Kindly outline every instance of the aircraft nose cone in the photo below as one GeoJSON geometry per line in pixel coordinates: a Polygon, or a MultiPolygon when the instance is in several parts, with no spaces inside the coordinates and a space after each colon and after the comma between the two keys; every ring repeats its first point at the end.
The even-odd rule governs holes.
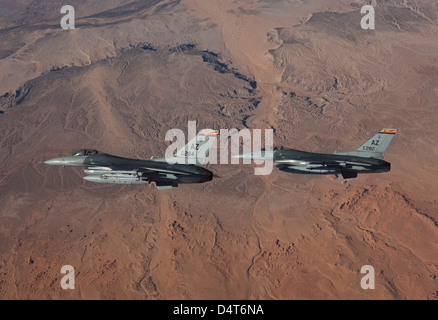
{"type": "Polygon", "coordinates": [[[44,162],[46,165],[54,165],[54,161],[52,160],[48,160],[44,162]]]}
{"type": "Polygon", "coordinates": [[[251,159],[253,155],[251,154],[253,153],[243,153],[245,154],[233,155],[232,158],[237,159],[251,159]]]}
{"type": "Polygon", "coordinates": [[[58,158],[54,159],[51,159],[44,162],[47,165],[57,165],[61,164],[61,160],[58,158]]]}

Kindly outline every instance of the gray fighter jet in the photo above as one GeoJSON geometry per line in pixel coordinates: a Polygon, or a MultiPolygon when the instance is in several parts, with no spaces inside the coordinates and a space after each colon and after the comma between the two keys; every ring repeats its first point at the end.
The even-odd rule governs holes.
{"type": "Polygon", "coordinates": [[[261,160],[271,160],[278,169],[285,172],[308,174],[341,174],[344,179],[356,178],[359,173],[377,173],[390,171],[390,163],[383,160],[384,153],[397,131],[396,129],[383,129],[357,149],[352,151],[338,152],[331,154],[312,153],[279,147],[269,151],[263,149],[257,152],[242,154],[236,157],[244,159],[261,160]]]}
{"type": "Polygon", "coordinates": [[[169,164],[166,158],[161,158],[146,160],[133,159],[120,157],[108,154],[104,154],[100,153],[96,150],[91,150],[85,149],[74,152],[71,156],[62,157],[45,161],[48,165],[68,166],[89,167],[83,171],[87,175],[83,178],[88,181],[98,183],[119,184],[140,185],[155,182],[158,190],[172,189],[178,186],[178,184],[195,183],[201,183],[211,181],[214,175],[211,171],[196,165],[190,163],[203,164],[209,149],[217,139],[218,131],[207,129],[203,130],[185,146],[177,151],[176,155],[173,155],[175,164],[169,164]],[[195,160],[195,162],[189,162],[188,157],[195,160]]]}

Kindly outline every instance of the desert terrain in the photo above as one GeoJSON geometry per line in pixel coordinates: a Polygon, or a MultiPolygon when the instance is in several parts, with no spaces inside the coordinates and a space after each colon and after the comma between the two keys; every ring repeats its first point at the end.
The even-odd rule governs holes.
{"type": "Polygon", "coordinates": [[[363,1],[359,0],[133,0],[86,0],[75,3],[76,29],[64,31],[60,26],[62,6],[55,0],[1,0],[0,13],[0,299],[416,299],[438,299],[438,130],[438,5],[436,1],[402,0],[363,1]],[[255,176],[252,165],[208,165],[219,177],[206,184],[183,185],[173,190],[157,191],[154,185],[142,186],[97,185],[84,181],[81,168],[49,167],[42,162],[86,147],[121,156],[143,159],[163,155],[169,144],[164,136],[171,127],[187,130],[188,121],[197,121],[198,129],[274,129],[274,144],[314,152],[331,152],[355,149],[383,127],[399,129],[384,158],[392,164],[390,173],[362,175],[349,181],[336,176],[287,174],[274,169],[270,176],[255,176]],[[375,5],[376,30],[362,30],[360,7],[369,4],[375,5]],[[76,289],[64,291],[60,285],[63,265],[75,267],[76,289]],[[375,267],[375,290],[363,290],[360,285],[363,265],[375,267]]]}

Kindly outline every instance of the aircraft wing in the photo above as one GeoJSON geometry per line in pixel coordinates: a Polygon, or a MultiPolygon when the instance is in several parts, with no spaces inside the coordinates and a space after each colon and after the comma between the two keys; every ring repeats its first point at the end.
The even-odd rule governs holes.
{"type": "Polygon", "coordinates": [[[138,169],[138,173],[140,173],[143,177],[147,177],[151,179],[153,181],[157,182],[164,179],[169,180],[176,180],[178,177],[188,175],[190,174],[179,171],[154,168],[152,168],[142,167],[138,169]]]}

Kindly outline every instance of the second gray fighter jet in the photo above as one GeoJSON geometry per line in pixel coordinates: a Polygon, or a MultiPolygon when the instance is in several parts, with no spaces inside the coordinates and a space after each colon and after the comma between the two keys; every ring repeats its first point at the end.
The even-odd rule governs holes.
{"type": "Polygon", "coordinates": [[[356,178],[359,173],[377,173],[390,171],[390,163],[384,160],[384,153],[397,131],[396,129],[383,129],[356,150],[341,152],[336,152],[333,154],[328,154],[314,153],[290,149],[286,149],[282,147],[271,150],[263,150],[256,152],[238,155],[238,157],[243,159],[262,160],[272,160],[275,166],[280,170],[285,172],[307,174],[341,174],[344,179],[356,178]]]}

